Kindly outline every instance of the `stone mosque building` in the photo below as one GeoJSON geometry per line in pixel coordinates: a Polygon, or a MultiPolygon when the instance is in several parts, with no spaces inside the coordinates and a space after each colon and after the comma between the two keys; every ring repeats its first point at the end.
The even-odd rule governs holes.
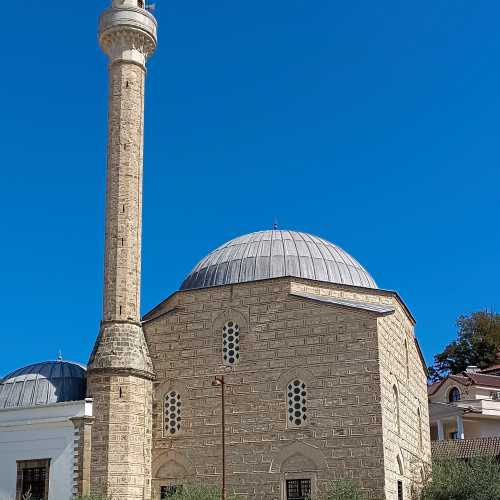
{"type": "Polygon", "coordinates": [[[425,365],[414,332],[415,319],[396,292],[379,288],[369,273],[355,259],[333,243],[306,233],[274,229],[237,237],[207,255],[188,274],[181,287],[141,319],[140,313],[141,231],[145,65],[157,46],[157,22],[141,0],[115,0],[100,18],[99,41],[110,61],[106,227],[103,315],[97,339],[87,368],[60,360],[24,368],[4,378],[0,387],[0,493],[20,500],[29,487],[35,500],[63,500],[90,492],[123,500],[164,499],[187,483],[227,484],[227,492],[245,498],[288,500],[316,499],[330,480],[352,477],[375,499],[410,499],[410,490],[420,482],[431,458],[425,365]]]}

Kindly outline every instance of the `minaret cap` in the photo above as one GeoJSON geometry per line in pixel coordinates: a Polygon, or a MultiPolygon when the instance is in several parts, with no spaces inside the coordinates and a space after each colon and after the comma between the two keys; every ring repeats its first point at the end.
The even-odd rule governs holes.
{"type": "Polygon", "coordinates": [[[119,61],[127,61],[136,63],[144,66],[147,58],[155,51],[157,43],[157,22],[154,16],[145,8],[144,0],[113,0],[111,8],[106,11],[101,15],[99,25],[99,43],[104,52],[108,55],[112,62],[119,61]]]}

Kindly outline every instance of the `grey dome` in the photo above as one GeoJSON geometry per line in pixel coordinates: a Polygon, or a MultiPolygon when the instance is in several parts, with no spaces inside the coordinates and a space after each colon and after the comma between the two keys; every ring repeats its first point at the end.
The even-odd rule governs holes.
{"type": "Polygon", "coordinates": [[[27,366],[14,371],[0,381],[0,409],[15,407],[25,407],[50,404],[62,402],[83,400],[86,396],[86,368],[76,363],[63,361],[48,361],[27,366]]]}
{"type": "Polygon", "coordinates": [[[312,279],[313,280],[371,288],[377,288],[375,281],[360,263],[339,247],[323,239],[306,233],[282,230],[271,230],[252,233],[233,239],[216,249],[198,263],[181,285],[181,290],[192,289],[246,282],[271,278],[288,276],[312,279]]]}

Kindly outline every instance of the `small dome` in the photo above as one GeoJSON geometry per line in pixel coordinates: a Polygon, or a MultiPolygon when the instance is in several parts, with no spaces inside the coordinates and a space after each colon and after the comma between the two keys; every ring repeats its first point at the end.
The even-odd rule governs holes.
{"type": "Polygon", "coordinates": [[[377,288],[375,281],[360,263],[339,247],[323,239],[306,233],[281,230],[270,230],[257,232],[239,237],[228,242],[216,249],[198,263],[181,285],[181,290],[193,289],[247,282],[272,278],[290,276],[340,284],[344,284],[370,288],[377,288]]]}
{"type": "Polygon", "coordinates": [[[26,407],[72,401],[84,400],[86,396],[86,371],[85,367],[76,363],[63,361],[49,361],[27,366],[14,371],[0,381],[0,409],[15,407],[26,407]]]}

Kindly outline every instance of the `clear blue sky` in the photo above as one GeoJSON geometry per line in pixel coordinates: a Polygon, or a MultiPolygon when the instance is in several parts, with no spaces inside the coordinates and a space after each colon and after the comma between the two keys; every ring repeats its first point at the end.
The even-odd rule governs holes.
{"type": "MultiPolygon", "coordinates": [[[[255,0],[251,2],[191,0],[157,0],[160,29],[160,46],[149,66],[146,110],[143,281],[143,313],[171,294],[196,262],[210,250],[236,235],[271,227],[276,216],[281,227],[311,232],[337,243],[351,253],[371,272],[381,287],[398,290],[418,320],[417,333],[428,361],[454,336],[456,317],[484,307],[500,309],[499,152],[500,94],[500,2],[485,0],[359,1],[255,0]]],[[[2,180],[0,184],[1,235],[1,327],[0,374],[34,361],[55,358],[60,348],[65,358],[86,362],[98,330],[101,309],[107,86],[106,60],[96,44],[97,17],[109,1],[57,2],[27,0],[13,4],[2,27],[5,46],[0,83],[2,98],[0,129],[2,180]]]]}

